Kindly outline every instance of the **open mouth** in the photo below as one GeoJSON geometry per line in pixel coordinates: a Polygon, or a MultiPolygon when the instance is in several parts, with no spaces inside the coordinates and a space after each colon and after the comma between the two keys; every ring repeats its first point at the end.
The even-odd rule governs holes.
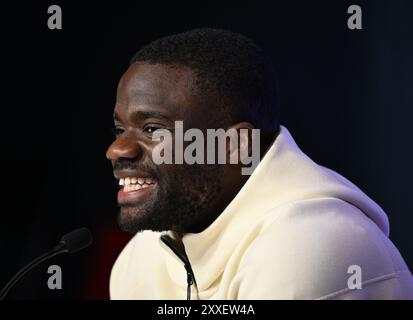
{"type": "Polygon", "coordinates": [[[120,189],[118,193],[118,203],[121,205],[125,205],[129,204],[134,205],[142,204],[150,199],[155,191],[157,184],[156,179],[149,177],[134,177],[124,177],[119,179],[119,185],[120,189]]]}
{"type": "Polygon", "coordinates": [[[120,185],[122,191],[125,192],[130,192],[148,188],[156,183],[155,179],[151,178],[135,177],[127,177],[125,178],[120,178],[119,181],[119,187],[120,185]]]}

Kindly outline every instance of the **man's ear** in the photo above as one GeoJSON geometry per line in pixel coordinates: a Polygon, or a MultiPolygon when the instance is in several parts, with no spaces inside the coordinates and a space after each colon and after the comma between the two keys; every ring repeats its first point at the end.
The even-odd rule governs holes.
{"type": "Polygon", "coordinates": [[[246,155],[250,156],[252,152],[252,131],[254,127],[251,123],[247,122],[241,122],[233,125],[227,128],[227,133],[229,133],[230,138],[227,138],[226,142],[227,158],[227,163],[234,163],[234,161],[231,162],[231,158],[236,159],[238,164],[240,162],[241,156],[246,155]]]}

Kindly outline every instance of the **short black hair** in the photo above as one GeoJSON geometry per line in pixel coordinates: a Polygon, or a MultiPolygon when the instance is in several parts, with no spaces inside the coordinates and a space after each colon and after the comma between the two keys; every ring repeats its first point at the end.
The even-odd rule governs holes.
{"type": "Polygon", "coordinates": [[[198,91],[214,95],[224,111],[219,116],[224,116],[233,123],[244,121],[252,123],[255,127],[267,132],[276,132],[279,128],[279,109],[277,83],[274,68],[269,58],[264,51],[260,48],[250,39],[238,33],[226,30],[206,28],[201,28],[161,38],[145,46],[131,59],[130,63],[143,62],[159,64],[185,66],[193,70],[196,76],[196,87],[202,90],[198,91]]]}

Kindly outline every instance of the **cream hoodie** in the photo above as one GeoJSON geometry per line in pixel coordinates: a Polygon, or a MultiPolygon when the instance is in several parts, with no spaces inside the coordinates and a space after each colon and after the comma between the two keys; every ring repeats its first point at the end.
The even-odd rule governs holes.
{"type": "MultiPolygon", "coordinates": [[[[192,298],[209,299],[413,299],[413,283],[412,276],[399,252],[388,238],[389,228],[387,216],[379,206],[353,184],[335,172],[316,164],[300,150],[286,128],[282,127],[276,140],[241,190],[219,217],[206,229],[199,233],[185,235],[182,240],[197,283],[198,291],[192,285],[192,298]]],[[[110,282],[110,294],[112,299],[186,299],[187,274],[181,261],[159,241],[161,233],[145,231],[136,235],[122,251],[113,267],[110,282]]]]}

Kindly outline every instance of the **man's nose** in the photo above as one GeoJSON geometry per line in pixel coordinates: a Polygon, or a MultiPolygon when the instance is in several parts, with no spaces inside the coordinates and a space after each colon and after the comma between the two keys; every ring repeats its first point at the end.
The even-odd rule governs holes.
{"type": "Polygon", "coordinates": [[[137,140],[130,137],[125,136],[121,136],[114,141],[109,147],[106,153],[107,159],[112,160],[117,160],[120,158],[134,159],[140,157],[142,152],[142,148],[139,144],[137,140]]]}

